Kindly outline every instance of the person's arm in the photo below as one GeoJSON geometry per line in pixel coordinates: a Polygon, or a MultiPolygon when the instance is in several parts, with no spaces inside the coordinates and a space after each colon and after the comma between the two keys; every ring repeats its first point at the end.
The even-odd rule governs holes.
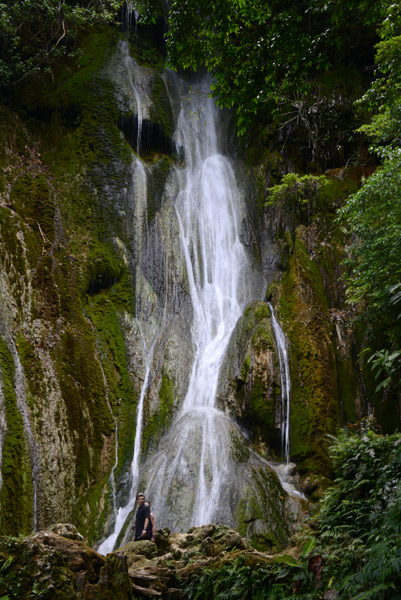
{"type": "Polygon", "coordinates": [[[146,517],[144,523],[144,527],[142,533],[142,537],[147,535],[147,528],[149,524],[149,519],[150,518],[146,517]]]}
{"type": "Polygon", "coordinates": [[[153,513],[151,511],[150,516],[150,517],[152,525],[152,534],[151,541],[155,542],[156,524],[155,518],[153,513]]]}

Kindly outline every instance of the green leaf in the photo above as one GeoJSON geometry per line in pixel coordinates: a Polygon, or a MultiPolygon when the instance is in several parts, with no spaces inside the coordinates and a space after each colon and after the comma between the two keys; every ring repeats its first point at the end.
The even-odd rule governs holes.
{"type": "Polygon", "coordinates": [[[293,567],[300,567],[299,563],[293,556],[289,555],[280,555],[275,558],[275,562],[279,563],[283,563],[293,567]]]}
{"type": "Polygon", "coordinates": [[[302,554],[302,558],[305,558],[307,555],[311,553],[311,552],[315,546],[316,541],[315,538],[310,538],[305,544],[303,548],[302,554]]]}

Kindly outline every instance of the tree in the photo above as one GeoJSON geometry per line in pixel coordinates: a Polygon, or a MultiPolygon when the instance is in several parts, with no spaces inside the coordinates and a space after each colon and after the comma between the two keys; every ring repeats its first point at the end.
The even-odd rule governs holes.
{"type": "Polygon", "coordinates": [[[61,55],[67,53],[73,49],[77,34],[80,30],[91,25],[108,23],[114,20],[123,0],[2,0],[0,4],[0,88],[19,83],[28,75],[36,74],[50,69],[61,55]]]}
{"type": "Polygon", "coordinates": [[[401,111],[401,18],[398,5],[393,4],[388,7],[380,32],[381,40],[377,46],[376,61],[377,67],[375,79],[359,104],[372,112],[371,121],[359,129],[373,140],[371,150],[376,153],[382,164],[375,173],[365,179],[360,190],[349,198],[339,213],[352,240],[349,249],[349,257],[347,262],[349,267],[348,286],[350,302],[364,302],[363,315],[370,329],[371,345],[375,351],[369,359],[378,380],[377,391],[392,385],[396,392],[401,368],[401,313],[400,309],[401,297],[399,291],[401,284],[401,131],[400,123],[401,111]]]}
{"type": "Polygon", "coordinates": [[[383,17],[386,3],[375,0],[332,1],[316,0],[303,0],[295,2],[287,0],[172,0],[169,15],[169,28],[167,36],[168,61],[171,67],[195,70],[204,64],[213,76],[212,92],[221,106],[235,108],[237,112],[239,133],[244,133],[256,115],[266,106],[272,109],[283,102],[306,94],[311,81],[317,73],[330,67],[347,48],[352,46],[352,41],[372,33],[383,17]]]}

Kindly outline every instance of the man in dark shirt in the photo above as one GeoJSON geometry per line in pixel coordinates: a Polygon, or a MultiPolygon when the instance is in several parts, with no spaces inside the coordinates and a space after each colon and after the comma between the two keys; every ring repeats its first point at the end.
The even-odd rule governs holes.
{"type": "Polygon", "coordinates": [[[143,539],[150,539],[152,536],[152,527],[150,519],[150,508],[145,505],[145,497],[143,493],[138,493],[138,508],[136,513],[136,517],[135,524],[133,528],[135,535],[134,539],[137,541],[143,539]]]}

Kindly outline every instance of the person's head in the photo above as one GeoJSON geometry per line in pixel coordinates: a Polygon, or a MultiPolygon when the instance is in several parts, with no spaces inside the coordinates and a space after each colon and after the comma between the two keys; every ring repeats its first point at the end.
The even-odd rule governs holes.
{"type": "Polygon", "coordinates": [[[138,505],[141,506],[143,505],[145,501],[145,497],[143,493],[138,493],[137,499],[138,501],[138,505]]]}
{"type": "Polygon", "coordinates": [[[144,504],[148,507],[150,508],[150,502],[149,501],[145,501],[144,504]]]}

